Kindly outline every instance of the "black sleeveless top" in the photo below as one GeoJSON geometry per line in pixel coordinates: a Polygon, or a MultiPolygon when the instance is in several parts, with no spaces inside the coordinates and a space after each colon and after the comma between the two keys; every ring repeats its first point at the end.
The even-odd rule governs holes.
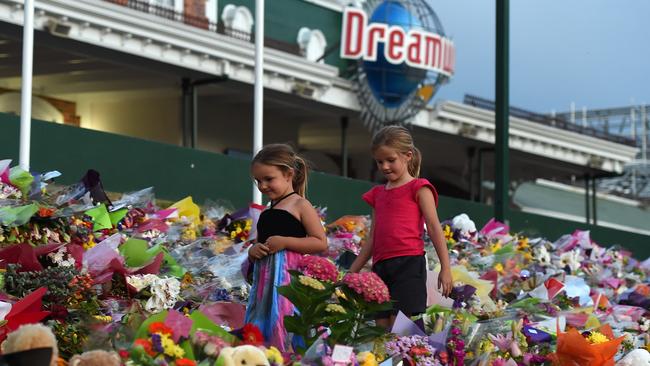
{"type": "Polygon", "coordinates": [[[297,194],[296,192],[292,192],[276,201],[267,209],[261,213],[257,224],[257,241],[260,243],[265,243],[268,238],[272,236],[301,237],[306,237],[307,235],[305,228],[297,218],[289,212],[283,209],[276,209],[274,208],[279,202],[293,194],[297,194]]]}

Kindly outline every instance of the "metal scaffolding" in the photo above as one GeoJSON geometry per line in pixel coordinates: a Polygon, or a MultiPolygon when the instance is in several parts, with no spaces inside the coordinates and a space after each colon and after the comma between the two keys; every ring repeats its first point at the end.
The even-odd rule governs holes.
{"type": "Polygon", "coordinates": [[[622,174],[616,177],[601,179],[598,183],[598,190],[634,199],[650,202],[650,163],[648,151],[648,141],[650,137],[649,118],[650,108],[644,104],[613,108],[587,110],[583,107],[580,111],[576,111],[574,104],[568,112],[549,114],[550,118],[556,118],[566,120],[575,125],[599,131],[606,135],[617,135],[631,139],[640,150],[635,160],[626,165],[622,174]]]}

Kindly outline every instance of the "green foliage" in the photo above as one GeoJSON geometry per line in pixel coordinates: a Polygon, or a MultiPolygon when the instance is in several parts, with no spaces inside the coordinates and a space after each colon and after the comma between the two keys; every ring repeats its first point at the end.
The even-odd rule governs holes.
{"type": "Polygon", "coordinates": [[[326,340],[332,347],[336,344],[358,345],[372,340],[384,334],[385,329],[373,325],[374,320],[378,312],[389,310],[392,306],[389,302],[381,304],[367,301],[360,295],[350,289],[343,282],[331,283],[319,281],[323,285],[323,289],[316,289],[300,282],[301,273],[296,271],[290,271],[291,280],[288,285],[279,288],[279,293],[293,303],[298,312],[294,315],[284,317],[284,323],[287,331],[303,337],[307,348],[296,350],[301,354],[329,329],[330,333],[326,340]]]}

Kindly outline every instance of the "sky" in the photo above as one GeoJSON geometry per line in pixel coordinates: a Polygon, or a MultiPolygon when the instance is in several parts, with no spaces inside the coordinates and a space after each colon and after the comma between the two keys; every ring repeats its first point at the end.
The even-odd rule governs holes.
{"type": "MultiPolygon", "coordinates": [[[[650,0],[510,0],[510,105],[541,113],[570,111],[570,103],[575,102],[576,110],[617,107],[650,102],[650,23],[647,18],[650,13],[650,0]]],[[[494,91],[495,0],[429,0],[441,21],[447,35],[454,40],[456,48],[456,68],[454,78],[438,92],[436,99],[461,101],[466,93],[493,99],[494,91]]]]}

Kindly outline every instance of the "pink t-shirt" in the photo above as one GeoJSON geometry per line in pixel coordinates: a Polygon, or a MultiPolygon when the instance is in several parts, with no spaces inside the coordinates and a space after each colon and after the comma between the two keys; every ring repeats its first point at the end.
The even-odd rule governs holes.
{"type": "Polygon", "coordinates": [[[424,255],[424,243],[422,239],[424,228],[424,218],[418,204],[416,194],[421,187],[431,188],[436,206],[438,205],[438,195],[434,187],[427,179],[417,178],[399,187],[388,189],[383,185],[375,186],[363,195],[362,199],[374,208],[373,263],[388,259],[401,256],[424,255]]]}

